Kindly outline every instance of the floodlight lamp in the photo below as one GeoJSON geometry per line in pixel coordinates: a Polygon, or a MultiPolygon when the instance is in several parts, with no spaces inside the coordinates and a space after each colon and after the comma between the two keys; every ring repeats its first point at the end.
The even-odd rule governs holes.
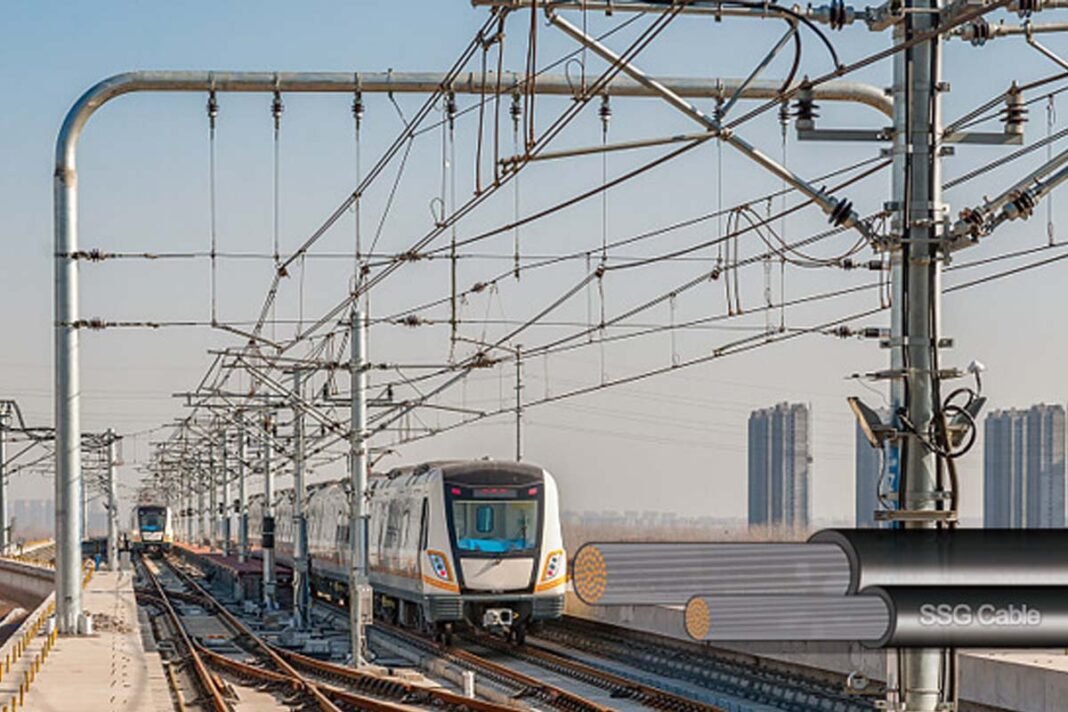
{"type": "Polygon", "coordinates": [[[894,432],[892,428],[883,423],[876,412],[856,397],[848,397],[847,401],[857,420],[858,424],[871,446],[875,448],[881,448],[884,441],[888,439],[894,432]]]}
{"type": "Polygon", "coordinates": [[[985,364],[977,360],[973,360],[967,367],[967,371],[973,375],[975,379],[977,393],[981,393],[982,389],[982,384],[981,373],[986,370],[985,364]]]}

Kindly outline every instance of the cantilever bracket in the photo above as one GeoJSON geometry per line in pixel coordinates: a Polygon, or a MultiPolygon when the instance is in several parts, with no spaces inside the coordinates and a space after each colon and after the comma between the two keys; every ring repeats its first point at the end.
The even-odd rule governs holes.
{"type": "Polygon", "coordinates": [[[877,243],[880,239],[869,224],[860,218],[848,200],[834,198],[768,156],[733,132],[725,131],[718,119],[709,116],[657,80],[651,77],[593,37],[561,17],[551,6],[545,10],[549,22],[577,42],[598,55],[604,60],[663,98],[668,104],[703,126],[720,140],[732,146],[817,204],[832,220],[834,224],[855,229],[871,243],[877,243]]]}

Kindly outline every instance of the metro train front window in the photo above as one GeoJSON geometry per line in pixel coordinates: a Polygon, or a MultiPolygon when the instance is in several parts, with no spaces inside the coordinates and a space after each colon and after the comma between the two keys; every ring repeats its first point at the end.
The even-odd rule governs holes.
{"type": "Polygon", "coordinates": [[[141,510],[139,513],[139,526],[142,531],[151,532],[158,532],[163,530],[165,521],[165,515],[163,510],[141,510]]]}
{"type": "Polygon", "coordinates": [[[493,501],[462,499],[453,499],[452,504],[453,519],[457,548],[462,551],[507,554],[535,549],[537,542],[538,501],[534,499],[511,501],[493,501]]]}

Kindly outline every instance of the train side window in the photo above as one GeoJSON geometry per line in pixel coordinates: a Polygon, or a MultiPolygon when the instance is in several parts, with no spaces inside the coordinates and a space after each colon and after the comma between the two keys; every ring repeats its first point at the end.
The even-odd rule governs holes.
{"type": "Polygon", "coordinates": [[[403,512],[401,528],[401,549],[407,549],[410,539],[411,512],[407,505],[403,512]]]}
{"type": "Polygon", "coordinates": [[[420,528],[419,543],[420,550],[426,550],[428,543],[428,531],[429,503],[428,498],[424,497],[422,502],[420,528]]]}

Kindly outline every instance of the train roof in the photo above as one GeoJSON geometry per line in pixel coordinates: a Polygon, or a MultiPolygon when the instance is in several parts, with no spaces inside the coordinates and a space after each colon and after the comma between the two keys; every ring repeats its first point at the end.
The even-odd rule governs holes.
{"type": "MultiPolygon", "coordinates": [[[[372,473],[369,484],[373,486],[376,481],[386,483],[407,475],[421,475],[433,470],[440,470],[445,483],[474,487],[495,484],[514,485],[539,484],[545,480],[545,472],[541,467],[524,463],[483,459],[479,460],[432,461],[415,465],[408,465],[395,468],[386,473],[372,473]]],[[[350,482],[346,478],[322,481],[307,485],[308,494],[333,486],[347,488],[350,482]]],[[[291,487],[275,490],[275,501],[293,497],[293,491],[291,487]]],[[[259,492],[249,495],[249,502],[263,500],[263,493],[259,492]]]]}
{"type": "Polygon", "coordinates": [[[544,481],[544,470],[540,467],[522,463],[485,460],[449,463],[440,467],[445,482],[451,484],[474,486],[490,484],[512,484],[516,485],[537,484],[544,481]]]}

